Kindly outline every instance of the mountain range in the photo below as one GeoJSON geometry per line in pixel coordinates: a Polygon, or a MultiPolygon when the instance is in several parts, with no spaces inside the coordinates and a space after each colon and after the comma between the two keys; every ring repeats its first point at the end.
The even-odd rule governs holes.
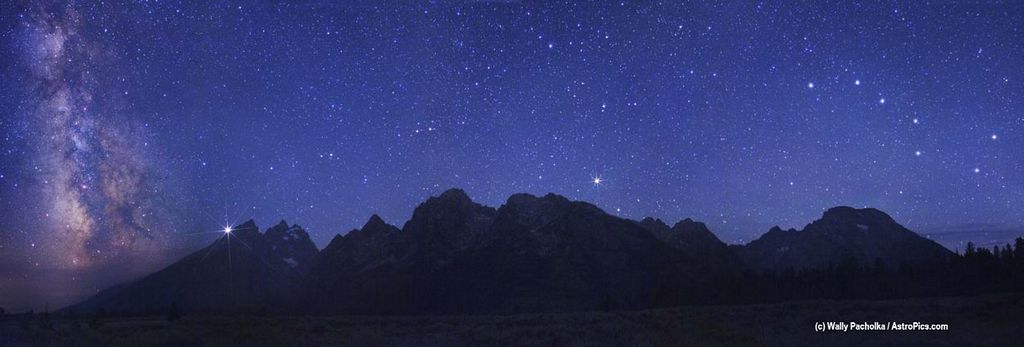
{"type": "Polygon", "coordinates": [[[420,204],[401,229],[374,215],[362,227],[334,237],[324,249],[318,250],[302,227],[282,222],[262,233],[252,220],[237,226],[210,245],[149,276],[107,289],[67,309],[79,312],[104,311],[130,313],[155,311],[172,305],[188,312],[275,312],[329,314],[496,314],[535,312],[636,309],[723,301],[724,287],[750,272],[792,269],[821,269],[844,263],[897,265],[907,263],[923,263],[950,257],[954,253],[910,231],[879,210],[835,207],[801,230],[783,230],[776,227],[747,245],[726,245],[702,223],[687,218],[672,225],[650,217],[637,222],[610,215],[594,205],[551,194],[541,196],[514,194],[498,209],[475,203],[461,190],[451,189],[420,204]]]}

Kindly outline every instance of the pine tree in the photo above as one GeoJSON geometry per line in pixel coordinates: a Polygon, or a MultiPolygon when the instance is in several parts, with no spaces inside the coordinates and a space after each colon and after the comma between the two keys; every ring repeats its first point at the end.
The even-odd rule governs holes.
{"type": "Polygon", "coordinates": [[[1015,258],[1020,260],[1024,260],[1024,238],[1017,237],[1015,241],[1014,256],[1015,258]]]}

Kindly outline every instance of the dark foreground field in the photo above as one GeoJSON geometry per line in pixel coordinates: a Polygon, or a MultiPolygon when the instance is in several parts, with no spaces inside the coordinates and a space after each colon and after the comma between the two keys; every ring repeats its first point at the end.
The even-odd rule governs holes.
{"type": "Polygon", "coordinates": [[[131,345],[138,346],[223,346],[392,345],[670,345],[944,345],[1021,345],[1024,341],[1024,294],[1002,294],[975,297],[919,299],[892,301],[812,301],[742,306],[685,307],[629,312],[594,312],[497,316],[408,317],[223,317],[185,316],[171,324],[166,317],[109,318],[103,320],[52,318],[49,325],[39,318],[5,317],[0,324],[0,345],[27,346],[131,345]],[[949,331],[897,331],[815,332],[815,323],[821,321],[948,323],[949,331]]]}

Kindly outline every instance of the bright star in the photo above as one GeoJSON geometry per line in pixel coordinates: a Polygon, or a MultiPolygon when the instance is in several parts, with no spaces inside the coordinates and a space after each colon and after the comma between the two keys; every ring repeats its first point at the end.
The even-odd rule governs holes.
{"type": "Polygon", "coordinates": [[[997,140],[997,138],[998,138],[996,134],[992,134],[991,137],[992,140],[997,140]]]}
{"type": "Polygon", "coordinates": [[[855,80],[855,85],[860,85],[861,83],[859,79],[855,80]]]}
{"type": "Polygon", "coordinates": [[[593,184],[596,185],[600,185],[603,181],[601,177],[597,176],[592,179],[593,184]]]}
{"type": "Polygon", "coordinates": [[[223,233],[230,234],[232,232],[232,228],[229,226],[225,226],[223,230],[225,232],[223,233]]]}
{"type": "Polygon", "coordinates": [[[814,88],[814,84],[813,82],[809,82],[807,85],[808,88],[812,88],[812,89],[814,88]]]}
{"type": "Polygon", "coordinates": [[[885,104],[886,100],[883,98],[882,97],[879,101],[880,104],[885,104]]]}
{"type": "Polygon", "coordinates": [[[915,151],[915,155],[917,156],[921,156],[922,154],[922,152],[920,151],[915,151]]]}
{"type": "Polygon", "coordinates": [[[973,172],[976,173],[980,173],[980,169],[978,168],[974,168],[973,172]]]}

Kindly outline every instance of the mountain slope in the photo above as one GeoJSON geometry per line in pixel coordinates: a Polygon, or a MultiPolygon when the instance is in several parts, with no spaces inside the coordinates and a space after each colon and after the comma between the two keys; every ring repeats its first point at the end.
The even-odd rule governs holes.
{"type": "Polygon", "coordinates": [[[670,227],[661,220],[648,217],[640,221],[639,225],[650,231],[653,235],[670,246],[682,251],[701,262],[703,267],[709,271],[725,271],[736,270],[742,267],[739,259],[730,248],[709,230],[705,224],[688,218],[681,221],[670,227]]]}
{"type": "Polygon", "coordinates": [[[704,291],[712,273],[700,270],[702,262],[694,256],[673,248],[653,236],[651,232],[632,221],[613,216],[588,203],[569,200],[551,193],[541,198],[522,193],[511,197],[499,210],[492,236],[495,240],[479,253],[480,258],[489,255],[493,260],[490,267],[501,285],[496,289],[505,299],[500,304],[509,311],[621,309],[669,305],[695,301],[712,291],[704,291]]]}
{"type": "Polygon", "coordinates": [[[809,224],[802,230],[783,230],[777,227],[746,245],[734,248],[748,267],[757,269],[820,268],[835,266],[851,260],[861,265],[873,265],[877,259],[887,266],[892,267],[904,262],[921,262],[952,256],[951,252],[940,245],[905,228],[883,212],[872,208],[858,209],[847,207],[835,207],[826,211],[820,219],[809,224]]]}
{"type": "Polygon", "coordinates": [[[310,260],[318,253],[318,249],[304,229],[298,225],[289,225],[283,220],[276,225],[268,229],[261,237],[261,242],[256,243],[258,253],[266,257],[267,261],[276,263],[281,262],[301,273],[305,272],[309,265],[310,260]]]}
{"type": "Polygon", "coordinates": [[[214,312],[250,312],[280,309],[280,305],[295,289],[295,285],[300,277],[299,272],[285,259],[294,259],[296,267],[298,259],[309,259],[316,250],[306,233],[300,228],[287,228],[289,240],[283,240],[280,232],[261,234],[254,222],[250,221],[232,228],[232,232],[219,238],[212,244],[159,271],[138,280],[115,287],[69,308],[78,312],[91,312],[101,309],[111,312],[132,313],[161,311],[173,304],[183,311],[214,312]]]}

